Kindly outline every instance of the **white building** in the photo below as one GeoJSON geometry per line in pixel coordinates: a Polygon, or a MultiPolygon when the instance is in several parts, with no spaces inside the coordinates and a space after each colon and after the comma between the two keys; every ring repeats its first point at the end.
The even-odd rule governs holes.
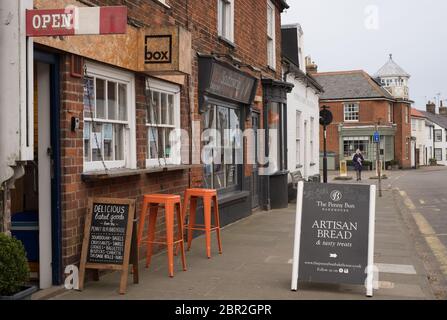
{"type": "Polygon", "coordinates": [[[412,108],[411,115],[412,148],[411,149],[411,163],[413,168],[416,168],[420,166],[425,166],[430,164],[430,159],[433,158],[433,130],[435,126],[432,122],[428,120],[426,116],[420,111],[416,109],[412,108]]]}
{"type": "Polygon", "coordinates": [[[306,73],[306,61],[303,48],[303,32],[299,24],[282,26],[283,52],[283,64],[284,80],[294,85],[292,92],[288,94],[287,101],[287,131],[288,169],[291,173],[299,171],[305,180],[320,180],[319,155],[319,95],[323,90],[316,80],[306,73]]]}
{"type": "Polygon", "coordinates": [[[432,136],[432,144],[427,147],[428,153],[427,155],[428,159],[433,158],[437,160],[437,164],[443,165],[447,165],[447,107],[439,106],[439,113],[436,113],[436,104],[429,102],[427,105],[427,111],[421,111],[421,112],[433,126],[430,131],[432,132],[427,132],[427,137],[432,136]],[[433,153],[429,152],[433,149],[433,153]]]}

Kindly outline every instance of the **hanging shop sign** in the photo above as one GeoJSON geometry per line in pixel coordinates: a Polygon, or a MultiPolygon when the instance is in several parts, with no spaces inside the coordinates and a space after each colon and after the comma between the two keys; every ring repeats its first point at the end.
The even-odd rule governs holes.
{"type": "Polygon", "coordinates": [[[292,290],[297,291],[299,282],[365,285],[367,290],[367,296],[373,296],[373,275],[375,200],[375,186],[362,185],[320,184],[305,184],[301,181],[298,186],[297,208],[295,230],[295,237],[292,280],[292,290]]]}
{"type": "Polygon", "coordinates": [[[88,204],[88,210],[85,224],[80,266],[80,282],[79,289],[83,290],[85,274],[86,269],[101,270],[121,270],[120,295],[126,292],[129,264],[133,265],[134,283],[138,283],[138,253],[136,239],[136,221],[134,221],[135,213],[135,200],[99,198],[90,198],[88,204]]]}
{"type": "Polygon", "coordinates": [[[139,63],[141,71],[156,74],[166,74],[170,73],[187,74],[191,74],[191,33],[179,26],[164,26],[166,27],[146,28],[141,30],[139,44],[139,63]]]}
{"type": "Polygon", "coordinates": [[[31,10],[26,10],[26,35],[31,37],[50,36],[62,36],[112,34],[125,34],[127,25],[127,6],[113,6],[111,7],[69,7],[65,9],[53,9],[31,10]]]}

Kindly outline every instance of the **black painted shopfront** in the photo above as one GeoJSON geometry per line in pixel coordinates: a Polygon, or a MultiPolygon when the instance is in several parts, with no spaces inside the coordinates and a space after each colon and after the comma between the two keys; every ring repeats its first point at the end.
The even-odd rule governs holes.
{"type": "Polygon", "coordinates": [[[266,131],[266,140],[265,150],[269,157],[268,165],[263,168],[261,177],[262,193],[262,206],[264,210],[288,208],[288,188],[287,151],[287,94],[291,92],[293,88],[292,84],[272,79],[262,79],[263,88],[264,112],[264,127],[266,131]]]}
{"type": "Polygon", "coordinates": [[[245,129],[245,121],[250,118],[251,108],[256,92],[258,80],[254,77],[225,62],[219,60],[213,56],[203,55],[199,57],[199,109],[201,116],[201,126],[203,145],[202,157],[203,169],[203,188],[218,189],[221,224],[225,225],[250,215],[252,210],[251,177],[245,177],[244,170],[244,142],[242,133],[245,129]]]}

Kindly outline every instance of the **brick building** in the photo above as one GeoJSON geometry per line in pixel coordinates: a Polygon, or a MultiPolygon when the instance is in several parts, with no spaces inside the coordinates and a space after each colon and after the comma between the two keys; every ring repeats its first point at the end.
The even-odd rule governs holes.
{"type": "MultiPolygon", "coordinates": [[[[381,160],[385,163],[397,159],[401,168],[411,168],[411,102],[408,98],[408,90],[407,83],[409,76],[401,69],[396,72],[396,64],[391,60],[373,77],[361,70],[337,72],[313,73],[313,75],[323,87],[325,92],[321,96],[320,107],[324,105],[329,106],[334,116],[334,121],[327,129],[327,150],[335,156],[334,170],[338,165],[338,160],[351,160],[357,148],[362,150],[366,160],[375,163],[376,155],[376,148],[373,141],[373,136],[377,125],[381,137],[380,152],[381,160]],[[388,81],[389,76],[399,79],[405,78],[405,82],[392,82],[388,81]]],[[[320,131],[320,150],[323,150],[323,133],[320,131]]]]}
{"type": "MultiPolygon", "coordinates": [[[[251,214],[253,209],[276,207],[269,183],[280,181],[276,176],[287,176],[283,162],[287,152],[283,146],[286,94],[292,87],[281,78],[281,12],[288,7],[284,0],[260,1],[240,0],[210,1],[192,0],[188,1],[172,0],[128,1],[20,0],[36,9],[54,9],[74,5],[79,7],[127,5],[127,33],[118,35],[89,35],[33,38],[34,61],[33,92],[34,113],[29,129],[34,144],[32,157],[25,162],[16,161],[23,170],[23,176],[8,177],[17,186],[8,194],[12,217],[19,212],[36,213],[39,227],[39,255],[36,270],[42,288],[61,283],[65,266],[79,262],[88,197],[132,198],[137,200],[137,215],[140,210],[142,195],[150,193],[165,193],[182,194],[187,187],[205,187],[218,189],[221,224],[227,224],[251,214]],[[280,130],[276,141],[266,142],[265,149],[280,150],[272,161],[276,170],[265,176],[259,174],[260,166],[248,164],[246,159],[258,150],[247,149],[241,136],[231,136],[229,145],[224,146],[242,154],[243,163],[201,165],[201,146],[210,140],[201,136],[205,129],[251,129],[271,128],[280,130]],[[178,129],[189,134],[189,140],[181,133],[181,142],[173,142],[171,134],[178,129]],[[272,125],[270,117],[277,120],[272,125]]],[[[20,15],[25,14],[22,5],[20,15]]]]}

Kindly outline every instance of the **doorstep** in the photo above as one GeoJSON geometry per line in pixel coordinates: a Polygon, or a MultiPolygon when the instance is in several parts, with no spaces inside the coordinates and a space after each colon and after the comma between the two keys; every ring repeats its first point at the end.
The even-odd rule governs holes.
{"type": "Polygon", "coordinates": [[[65,287],[62,285],[60,286],[53,286],[49,288],[45,289],[39,290],[36,292],[31,296],[31,300],[47,300],[57,296],[65,292],[66,291],[65,287]]]}

